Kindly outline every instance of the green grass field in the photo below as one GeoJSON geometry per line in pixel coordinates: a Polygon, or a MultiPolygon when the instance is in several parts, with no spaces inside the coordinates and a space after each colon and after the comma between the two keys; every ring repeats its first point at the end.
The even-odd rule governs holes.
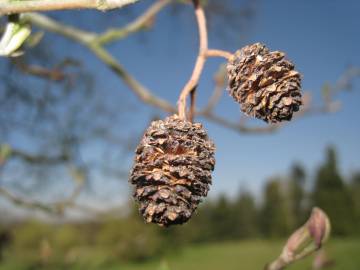
{"type": "MultiPolygon", "coordinates": [[[[174,252],[162,258],[158,258],[144,263],[128,264],[123,264],[119,262],[105,263],[103,259],[106,254],[93,249],[82,256],[74,264],[60,267],[55,265],[40,268],[35,266],[30,267],[21,262],[19,257],[14,257],[13,260],[7,260],[2,264],[0,264],[0,270],[20,269],[71,269],[76,270],[89,269],[113,270],[117,269],[126,270],[216,270],[224,269],[229,270],[240,270],[238,269],[251,270],[263,269],[264,264],[277,256],[281,252],[282,241],[271,241],[255,240],[232,243],[224,243],[205,245],[196,245],[185,248],[178,252],[174,252]]],[[[335,260],[335,265],[327,269],[350,270],[360,270],[360,240],[356,239],[338,239],[332,241],[326,246],[326,250],[330,258],[335,260]]],[[[288,268],[294,270],[306,270],[311,268],[312,257],[311,257],[288,268]]]]}
{"type": "MultiPolygon", "coordinates": [[[[167,269],[174,270],[200,270],[198,269],[215,270],[223,269],[230,270],[237,270],[241,269],[248,270],[263,269],[264,263],[269,261],[281,252],[282,242],[272,242],[271,241],[249,241],[237,243],[227,243],[188,247],[180,254],[174,255],[164,258],[162,262],[160,261],[139,265],[128,265],[120,268],[126,270],[163,270],[167,269]]],[[[349,270],[360,270],[360,240],[333,240],[326,248],[330,257],[335,260],[335,265],[330,269],[349,270]]],[[[312,258],[307,259],[295,264],[287,269],[300,270],[311,269],[312,258]]]]}

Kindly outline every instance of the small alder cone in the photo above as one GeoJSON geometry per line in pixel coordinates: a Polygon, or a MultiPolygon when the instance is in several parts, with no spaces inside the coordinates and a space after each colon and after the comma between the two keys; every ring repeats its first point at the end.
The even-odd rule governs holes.
{"type": "Polygon", "coordinates": [[[134,198],[139,202],[140,208],[140,212],[146,221],[156,223],[163,226],[168,226],[174,224],[181,224],[185,222],[190,218],[200,202],[202,197],[207,195],[211,181],[211,172],[213,171],[215,163],[214,153],[215,149],[213,142],[209,140],[206,132],[203,128],[201,124],[188,122],[180,119],[176,114],[163,120],[153,121],[150,126],[146,131],[141,141],[136,150],[135,162],[130,175],[130,182],[135,185],[134,198]]]}
{"type": "Polygon", "coordinates": [[[228,89],[230,94],[241,106],[241,110],[248,115],[261,119],[267,122],[276,123],[285,120],[291,120],[293,113],[297,111],[302,103],[301,98],[301,76],[294,68],[293,64],[284,58],[285,53],[277,51],[271,51],[264,45],[260,43],[246,46],[235,53],[228,63],[227,68],[229,83],[228,89]]]}

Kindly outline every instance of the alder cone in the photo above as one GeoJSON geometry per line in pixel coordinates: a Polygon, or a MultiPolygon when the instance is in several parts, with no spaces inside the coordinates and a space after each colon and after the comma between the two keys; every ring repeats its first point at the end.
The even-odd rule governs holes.
{"type": "Polygon", "coordinates": [[[140,207],[139,209],[146,222],[152,222],[164,226],[168,226],[174,224],[181,224],[189,220],[195,210],[203,197],[207,195],[211,181],[211,172],[213,171],[215,163],[214,153],[215,149],[213,142],[209,140],[206,132],[200,123],[193,123],[180,119],[176,114],[163,120],[153,121],[150,126],[146,131],[141,141],[136,150],[136,155],[129,181],[135,185],[134,197],[138,202],[140,207]]]}
{"type": "Polygon", "coordinates": [[[301,78],[300,73],[294,70],[294,65],[289,61],[285,59],[285,53],[278,51],[271,51],[264,45],[260,43],[246,46],[237,51],[229,61],[227,67],[229,82],[228,90],[230,95],[239,103],[243,112],[247,115],[261,119],[267,122],[276,123],[285,120],[291,120],[293,113],[297,111],[302,103],[301,98],[301,78]]]}

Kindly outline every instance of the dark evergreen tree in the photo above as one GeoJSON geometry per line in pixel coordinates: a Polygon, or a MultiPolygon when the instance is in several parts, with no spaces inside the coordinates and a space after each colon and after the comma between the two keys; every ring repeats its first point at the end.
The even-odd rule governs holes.
{"type": "Polygon", "coordinates": [[[234,236],[234,219],[232,206],[230,202],[225,195],[221,195],[216,202],[216,203],[212,209],[210,224],[207,224],[212,227],[213,235],[212,240],[231,240],[234,236]]]}
{"type": "Polygon", "coordinates": [[[306,208],[305,201],[306,193],[304,188],[306,175],[305,169],[299,164],[294,164],[291,169],[289,179],[289,196],[291,206],[291,210],[295,220],[294,221],[296,227],[300,226],[304,222],[306,218],[306,208]]]}
{"type": "Polygon", "coordinates": [[[354,174],[351,179],[351,188],[352,198],[354,206],[355,222],[355,230],[357,234],[360,234],[360,172],[358,172],[354,174]]]}
{"type": "Polygon", "coordinates": [[[237,199],[234,203],[233,209],[234,213],[233,214],[235,222],[234,227],[234,236],[237,238],[248,238],[253,237],[257,235],[259,230],[258,221],[258,215],[255,200],[251,193],[247,192],[243,192],[239,194],[237,199]]]}
{"type": "Polygon", "coordinates": [[[288,202],[283,193],[280,179],[271,179],[266,185],[264,195],[264,200],[262,209],[260,217],[261,221],[261,228],[264,235],[270,237],[280,237],[287,236],[290,232],[293,226],[293,217],[290,210],[288,202]]]}
{"type": "Polygon", "coordinates": [[[313,194],[313,203],[324,210],[328,215],[332,224],[332,230],[333,234],[342,235],[346,235],[350,234],[354,226],[354,214],[352,200],[349,192],[338,170],[336,152],[333,147],[329,147],[326,152],[326,159],[323,165],[318,169],[315,181],[315,186],[313,194]]]}

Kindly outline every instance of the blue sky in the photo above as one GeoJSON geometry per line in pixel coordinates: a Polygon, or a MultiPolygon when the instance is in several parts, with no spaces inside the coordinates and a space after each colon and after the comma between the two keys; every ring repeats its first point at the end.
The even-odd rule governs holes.
{"type": "MultiPolygon", "coordinates": [[[[274,134],[262,135],[247,135],[234,132],[202,119],[197,119],[203,122],[217,147],[217,162],[211,195],[216,195],[223,192],[234,194],[241,188],[258,193],[269,176],[285,173],[294,161],[298,161],[311,171],[323,161],[325,147],[330,144],[336,145],[339,155],[340,167],[344,174],[349,175],[360,168],[360,115],[358,104],[360,100],[360,83],[359,78],[354,84],[354,90],[349,93],[342,93],[337,96],[343,104],[341,111],[335,114],[314,116],[292,122],[274,134]]],[[[335,83],[344,70],[351,65],[360,67],[360,24],[358,16],[360,9],[360,2],[356,0],[343,1],[337,0],[272,1],[258,0],[256,6],[256,13],[245,33],[234,34],[235,38],[223,38],[218,29],[210,32],[210,47],[234,51],[248,43],[259,42],[265,43],[270,49],[284,51],[303,75],[303,89],[313,94],[315,105],[321,102],[320,90],[324,83],[335,83]]],[[[156,94],[175,104],[180,90],[190,76],[198,48],[197,31],[191,5],[182,7],[183,11],[175,16],[168,8],[159,14],[153,29],[145,33],[137,34],[125,40],[111,44],[108,48],[127,69],[133,75],[156,94]]],[[[110,97],[111,101],[120,104],[124,99],[136,107],[135,121],[129,124],[130,130],[142,130],[155,110],[139,102],[133,94],[112,72],[83,47],[49,33],[46,38],[53,38],[54,47],[64,54],[78,57],[94,72],[99,90],[110,97]]],[[[51,15],[66,23],[97,31],[104,29],[107,13],[101,14],[94,11],[51,13],[51,15]],[[100,27],[90,23],[92,17],[101,20],[100,27]]],[[[212,77],[222,59],[210,59],[203,73],[198,90],[199,96],[198,100],[199,106],[205,103],[213,88],[212,77]]],[[[216,111],[220,114],[236,121],[241,115],[237,104],[225,93],[216,111]]],[[[133,8],[130,18],[144,10],[153,1],[143,0],[133,8]]],[[[115,26],[124,24],[129,18],[111,16],[110,23],[115,26]]],[[[263,123],[254,120],[254,124],[263,123]]]]}

